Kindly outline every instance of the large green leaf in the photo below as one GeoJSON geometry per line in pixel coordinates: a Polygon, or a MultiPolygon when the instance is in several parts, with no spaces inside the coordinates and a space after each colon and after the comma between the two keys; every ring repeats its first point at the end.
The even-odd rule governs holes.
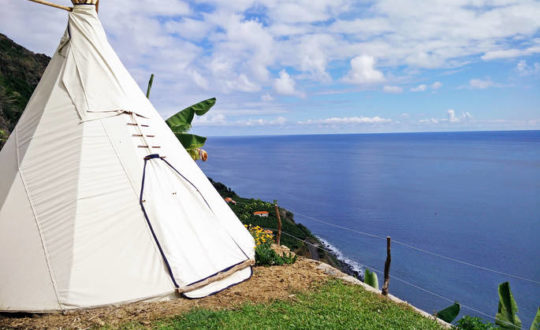
{"type": "Polygon", "coordinates": [[[191,123],[193,119],[195,114],[194,110],[187,108],[177,113],[166,120],[166,122],[170,128],[174,131],[185,132],[191,128],[191,123]]]}
{"type": "MultiPolygon", "coordinates": [[[[173,126],[169,125],[170,129],[176,134],[179,133],[184,133],[188,132],[191,128],[191,124],[187,123],[178,123],[177,125],[173,126]]],[[[167,124],[169,124],[168,121],[167,124]]]]}
{"type": "Polygon", "coordinates": [[[182,133],[175,133],[176,136],[187,151],[188,150],[192,149],[201,148],[205,143],[207,138],[205,137],[200,136],[192,134],[182,133]]]}
{"type": "Polygon", "coordinates": [[[460,304],[456,302],[452,305],[438,312],[437,312],[436,316],[446,322],[451,323],[458,315],[460,311],[460,304]]]}
{"type": "Polygon", "coordinates": [[[185,109],[193,109],[195,113],[199,116],[203,115],[209,111],[215,104],[216,103],[216,99],[215,97],[200,102],[191,106],[185,109]]]}
{"type": "Polygon", "coordinates": [[[167,119],[166,121],[169,126],[174,131],[180,131],[185,132],[191,128],[191,124],[193,119],[195,115],[201,116],[208,112],[216,102],[216,98],[212,98],[205,100],[186,108],[172,116],[167,119]]]}
{"type": "Polygon", "coordinates": [[[498,289],[499,297],[498,311],[496,315],[496,321],[495,323],[504,329],[521,329],[521,321],[517,315],[518,309],[517,304],[514,299],[510,287],[509,282],[505,282],[500,284],[498,289]]]}
{"type": "Polygon", "coordinates": [[[536,315],[531,325],[530,330],[539,330],[540,328],[540,306],[537,311],[536,315]]]}
{"type": "Polygon", "coordinates": [[[377,289],[379,289],[378,278],[376,274],[376,273],[369,271],[370,270],[366,268],[364,276],[364,282],[369,285],[377,289]]]}

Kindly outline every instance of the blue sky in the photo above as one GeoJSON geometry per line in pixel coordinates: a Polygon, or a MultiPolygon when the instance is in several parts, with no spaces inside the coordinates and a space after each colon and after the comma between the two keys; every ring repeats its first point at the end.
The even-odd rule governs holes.
{"type": "MultiPolygon", "coordinates": [[[[188,2],[175,0],[165,2],[146,0],[128,2],[102,0],[100,16],[112,46],[143,90],[151,72],[156,74],[151,100],[164,117],[200,100],[215,96],[219,101],[212,111],[194,123],[194,132],[207,135],[242,135],[487,130],[540,129],[540,2],[525,0],[464,0],[442,1],[383,0],[379,1],[317,0],[284,1],[280,0],[215,0],[188,2]]],[[[0,31],[31,50],[52,55],[65,28],[66,12],[19,0],[9,0],[0,14],[0,31]]]]}

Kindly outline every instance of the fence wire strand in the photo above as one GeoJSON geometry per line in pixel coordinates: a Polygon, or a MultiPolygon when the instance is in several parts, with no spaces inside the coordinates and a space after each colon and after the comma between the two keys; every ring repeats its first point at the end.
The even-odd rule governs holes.
{"type": "MultiPolygon", "coordinates": [[[[540,285],[540,281],[513,274],[500,271],[496,270],[483,266],[478,265],[465,261],[420,248],[399,240],[392,239],[392,242],[398,245],[430,255],[436,257],[444,259],[471,267],[501,275],[540,285]]],[[[314,217],[310,216],[294,211],[294,214],[317,222],[358,234],[373,238],[379,239],[386,240],[386,237],[353,229],[343,226],[324,221],[314,217]]]]}

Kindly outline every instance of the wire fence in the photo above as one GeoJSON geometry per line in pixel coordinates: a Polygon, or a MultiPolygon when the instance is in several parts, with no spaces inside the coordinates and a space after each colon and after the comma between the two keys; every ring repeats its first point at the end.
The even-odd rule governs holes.
{"type": "MultiPolygon", "coordinates": [[[[391,240],[395,243],[402,246],[437,257],[479,269],[481,270],[511,277],[532,283],[540,284],[540,281],[530,279],[517,275],[494,270],[483,266],[477,265],[451,257],[446,256],[430,251],[416,247],[401,241],[391,240]]],[[[391,278],[406,285],[433,296],[452,304],[456,301],[455,300],[425,288],[392,274],[391,278]]],[[[361,231],[335,224],[330,223],[310,216],[305,215],[295,211],[294,213],[306,218],[334,227],[372,238],[386,240],[386,237],[361,231]]],[[[292,234],[282,230],[281,233],[303,243],[331,254],[335,255],[337,252],[326,248],[318,244],[311,243],[292,234]]],[[[460,303],[461,307],[491,320],[496,321],[495,317],[476,308],[460,303]]],[[[363,263],[362,266],[381,274],[385,273],[376,267],[363,263]]],[[[511,328],[521,329],[520,328],[510,323],[498,320],[511,328]]],[[[264,228],[270,230],[277,231],[277,228],[264,228]]]]}
{"type": "MultiPolygon", "coordinates": [[[[421,248],[417,247],[405,242],[396,239],[392,239],[392,242],[410,249],[443,259],[478,269],[496,274],[514,278],[520,280],[540,285],[540,281],[528,278],[518,275],[500,271],[489,268],[484,266],[478,265],[465,261],[452,257],[444,255],[421,248]]],[[[372,238],[386,240],[386,237],[362,231],[357,230],[328,222],[294,211],[294,214],[326,225],[341,229],[361,235],[372,238]]]]}

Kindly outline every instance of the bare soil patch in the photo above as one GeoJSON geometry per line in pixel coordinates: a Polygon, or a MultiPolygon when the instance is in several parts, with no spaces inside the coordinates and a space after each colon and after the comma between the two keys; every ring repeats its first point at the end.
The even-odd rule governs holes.
{"type": "Polygon", "coordinates": [[[155,320],[182,314],[194,308],[217,309],[232,309],[246,303],[264,303],[276,300],[288,300],[295,299],[295,294],[316,288],[330,277],[317,267],[318,264],[306,259],[299,257],[295,264],[290,265],[267,267],[254,267],[252,279],[212,296],[196,300],[181,298],[170,301],[160,302],[136,303],[114,307],[107,307],[50,314],[0,314],[0,329],[22,328],[29,329],[87,328],[98,327],[106,325],[116,327],[129,322],[134,322],[148,326],[155,320]]]}

